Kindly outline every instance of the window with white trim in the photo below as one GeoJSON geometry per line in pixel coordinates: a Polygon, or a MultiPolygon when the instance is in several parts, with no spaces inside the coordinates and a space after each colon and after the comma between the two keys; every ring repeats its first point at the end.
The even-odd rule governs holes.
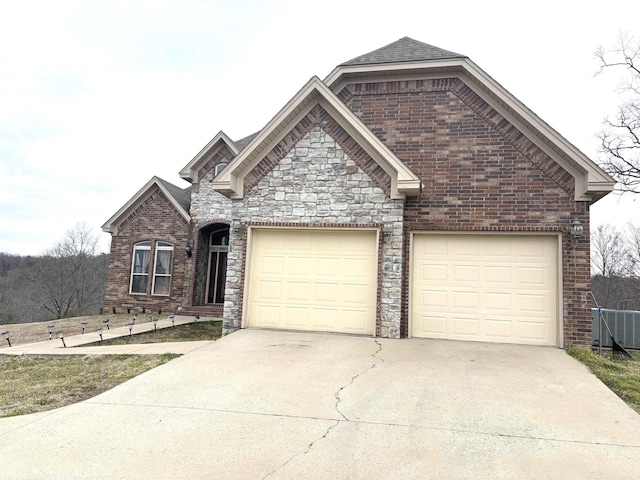
{"type": "Polygon", "coordinates": [[[170,289],[170,284],[172,268],[173,252],[173,245],[166,242],[158,241],[156,244],[154,277],[153,282],[153,295],[169,295],[170,289]]]}
{"type": "Polygon", "coordinates": [[[146,294],[148,281],[151,245],[151,241],[146,241],[144,242],[140,242],[134,245],[130,289],[130,294],[146,294]]]}

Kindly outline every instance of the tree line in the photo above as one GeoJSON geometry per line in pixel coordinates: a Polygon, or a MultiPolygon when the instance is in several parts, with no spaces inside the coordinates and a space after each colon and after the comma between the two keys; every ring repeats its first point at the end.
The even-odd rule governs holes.
{"type": "Polygon", "coordinates": [[[85,315],[97,314],[102,306],[109,258],[108,255],[97,251],[98,237],[93,235],[85,224],[78,224],[66,232],[63,238],[41,256],[23,256],[0,253],[0,324],[20,323],[42,321],[85,315]]]}
{"type": "Polygon", "coordinates": [[[623,229],[609,224],[598,226],[591,234],[591,259],[592,289],[599,304],[607,308],[623,310],[640,310],[640,226],[629,223],[623,229]]]}

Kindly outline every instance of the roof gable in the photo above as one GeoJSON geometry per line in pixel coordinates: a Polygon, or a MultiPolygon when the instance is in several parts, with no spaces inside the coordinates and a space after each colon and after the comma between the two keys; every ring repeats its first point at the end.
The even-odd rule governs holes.
{"type": "Polygon", "coordinates": [[[176,209],[186,222],[190,222],[190,217],[188,213],[190,205],[190,187],[186,189],[182,189],[156,176],[155,176],[143,187],[122,207],[101,227],[103,231],[117,236],[119,225],[141,204],[146,200],[156,187],[161,191],[176,209]]]}
{"type": "Polygon", "coordinates": [[[421,187],[420,179],[377,137],[373,134],[355,114],[332,92],[317,77],[313,77],[263,129],[248,144],[212,182],[212,188],[232,198],[242,198],[244,194],[244,178],[282,139],[293,127],[317,105],[321,106],[363,149],[392,179],[391,198],[403,198],[408,195],[417,195],[421,187]]]}
{"type": "Polygon", "coordinates": [[[415,40],[408,37],[403,37],[395,42],[373,51],[357,57],[341,64],[342,66],[353,65],[365,65],[391,63],[424,61],[457,58],[466,58],[462,55],[452,52],[424,43],[415,40]]]}
{"type": "MultiPolygon", "coordinates": [[[[224,147],[226,146],[234,156],[238,154],[239,149],[233,141],[222,131],[221,131],[208,142],[205,146],[179,173],[180,177],[192,183],[198,183],[198,173],[201,167],[212,157],[224,147]]],[[[240,141],[246,141],[244,139],[240,141]]]]}
{"type": "Polygon", "coordinates": [[[605,172],[601,168],[512,95],[503,87],[468,58],[443,50],[438,58],[438,48],[405,37],[383,48],[339,65],[323,82],[334,92],[339,94],[349,83],[371,83],[432,78],[458,78],[513,125],[542,151],[573,176],[575,180],[575,200],[595,202],[613,190],[615,185],[615,180],[605,172]],[[429,56],[429,48],[436,49],[433,55],[429,56]]]}

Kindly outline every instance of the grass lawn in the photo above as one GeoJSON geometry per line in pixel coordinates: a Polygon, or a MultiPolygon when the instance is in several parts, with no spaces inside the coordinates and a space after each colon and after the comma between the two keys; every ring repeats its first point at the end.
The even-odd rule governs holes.
{"type": "Polygon", "coordinates": [[[173,354],[157,355],[52,356],[22,356],[0,355],[0,417],[14,416],[54,409],[95,396],[146,371],[163,364],[180,355],[173,354]]]}
{"type": "Polygon", "coordinates": [[[640,353],[632,351],[630,352],[635,359],[632,360],[611,359],[610,352],[601,357],[587,349],[576,347],[568,347],[567,353],[582,363],[606,385],[637,412],[640,414],[640,353]]]}
{"type": "Polygon", "coordinates": [[[136,334],[134,325],[133,335],[129,335],[82,345],[83,347],[88,346],[103,346],[152,343],[174,342],[208,340],[214,340],[220,338],[222,331],[222,321],[199,321],[201,322],[180,325],[173,327],[168,327],[152,331],[136,334]]]}
{"type": "MultiPolygon", "coordinates": [[[[61,356],[27,355],[18,356],[8,355],[0,355],[0,417],[14,416],[45,411],[57,408],[90,398],[114,387],[146,371],[161,365],[178,356],[174,354],[154,355],[72,355],[73,348],[69,348],[70,355],[61,356]]],[[[222,325],[220,321],[202,321],[108,340],[93,344],[99,351],[99,346],[126,344],[155,343],[177,341],[215,340],[221,336],[222,325]]],[[[42,328],[38,328],[36,334],[42,336],[42,328]]],[[[25,330],[23,338],[29,337],[25,330]]]]}

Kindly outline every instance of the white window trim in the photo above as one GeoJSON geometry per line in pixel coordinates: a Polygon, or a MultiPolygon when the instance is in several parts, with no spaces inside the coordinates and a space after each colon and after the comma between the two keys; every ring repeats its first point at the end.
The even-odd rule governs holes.
{"type": "Polygon", "coordinates": [[[147,287],[144,292],[133,292],[134,275],[137,276],[147,276],[147,281],[146,285],[148,286],[148,281],[149,273],[135,273],[135,258],[137,250],[145,250],[149,251],[150,256],[151,245],[151,241],[145,241],[134,244],[131,259],[131,263],[130,286],[129,293],[133,295],[147,295],[147,287]]]}
{"type": "Polygon", "coordinates": [[[161,241],[157,241],[156,246],[154,258],[153,271],[152,289],[151,291],[153,296],[170,296],[171,286],[171,282],[173,258],[173,253],[174,249],[172,244],[167,242],[161,241]],[[158,274],[156,271],[158,263],[158,253],[161,251],[171,251],[170,273],[166,274],[158,274]],[[157,277],[169,277],[169,287],[167,293],[155,293],[156,281],[157,277]]]}

